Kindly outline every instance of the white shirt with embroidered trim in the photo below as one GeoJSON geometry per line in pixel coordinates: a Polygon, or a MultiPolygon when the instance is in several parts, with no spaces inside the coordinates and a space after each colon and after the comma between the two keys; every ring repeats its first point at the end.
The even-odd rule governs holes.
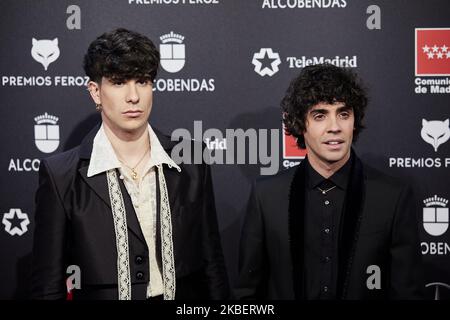
{"type": "Polygon", "coordinates": [[[112,169],[119,169],[121,177],[130,196],[142,231],[149,251],[149,272],[150,276],[149,283],[147,287],[147,298],[155,296],[162,295],[164,291],[161,271],[158,266],[156,258],[156,213],[157,209],[156,188],[156,166],[160,164],[166,164],[170,167],[174,167],[179,171],[181,171],[180,167],[176,164],[164,150],[150,125],[148,125],[148,131],[150,143],[150,159],[144,168],[142,177],[136,182],[132,179],[128,169],[119,161],[109,140],[105,132],[102,124],[94,139],[90,162],[87,175],[89,177],[105,172],[112,169]]]}

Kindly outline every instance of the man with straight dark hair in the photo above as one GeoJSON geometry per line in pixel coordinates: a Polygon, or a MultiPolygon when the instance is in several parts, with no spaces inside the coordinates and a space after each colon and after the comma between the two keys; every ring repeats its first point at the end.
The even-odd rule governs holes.
{"type": "Polygon", "coordinates": [[[152,128],[148,122],[153,103],[153,87],[160,59],[159,53],[152,42],[143,35],[122,28],[102,35],[90,44],[84,59],[84,69],[90,80],[88,89],[103,122],[86,136],[80,146],[42,161],[39,174],[39,187],[36,194],[35,233],[33,253],[32,286],[32,297],[38,299],[65,299],[67,271],[69,265],[78,266],[81,273],[81,288],[72,291],[73,299],[166,299],[226,299],[230,294],[216,215],[210,168],[205,164],[176,164],[170,157],[171,150],[178,142],[152,128]]]}

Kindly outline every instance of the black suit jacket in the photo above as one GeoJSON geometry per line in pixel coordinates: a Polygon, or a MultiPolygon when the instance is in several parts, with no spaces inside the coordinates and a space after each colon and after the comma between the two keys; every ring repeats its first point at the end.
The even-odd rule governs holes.
{"type": "MultiPolygon", "coordinates": [[[[89,178],[87,174],[94,137],[98,130],[98,126],[88,134],[80,146],[42,161],[39,173],[39,187],[36,194],[35,229],[32,266],[32,298],[41,299],[57,299],[66,297],[65,281],[68,275],[66,269],[68,265],[78,265],[81,271],[81,290],[74,290],[74,298],[87,299],[117,299],[117,257],[114,227],[107,184],[106,172],[89,178]]],[[[180,164],[181,172],[164,165],[164,173],[168,191],[172,217],[172,224],[176,278],[176,299],[226,299],[229,295],[229,288],[220,239],[216,214],[210,169],[208,165],[180,164]]],[[[126,209],[128,228],[132,299],[145,299],[149,273],[148,249],[130,198],[124,187],[123,182],[119,179],[126,209]]],[[[157,136],[162,146],[169,155],[176,142],[156,131],[157,136]]],[[[157,237],[157,253],[160,253],[160,237],[157,237]]],[[[157,199],[159,199],[159,187],[157,183],[157,199]]],[[[158,200],[157,218],[160,209],[158,200]]]]}
{"type": "MultiPolygon", "coordinates": [[[[355,155],[348,186],[339,236],[338,278],[337,282],[338,294],[337,299],[417,299],[422,297],[423,284],[417,225],[417,214],[411,194],[411,190],[401,182],[365,165],[355,155]],[[369,265],[379,266],[381,273],[381,289],[369,289],[366,282],[373,271],[367,272],[369,265]]],[[[241,299],[304,299],[303,230],[306,159],[298,166],[281,172],[275,176],[261,179],[254,184],[249,204],[249,209],[243,226],[239,260],[239,277],[235,295],[241,299]]]]}

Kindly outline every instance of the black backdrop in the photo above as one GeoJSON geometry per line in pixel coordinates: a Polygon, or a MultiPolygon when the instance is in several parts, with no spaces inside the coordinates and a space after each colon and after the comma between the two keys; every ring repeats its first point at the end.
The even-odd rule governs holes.
{"type": "MultiPolygon", "coordinates": [[[[425,263],[429,298],[434,299],[438,288],[441,299],[450,297],[450,255],[448,221],[450,146],[448,139],[450,57],[449,2],[445,0],[420,1],[312,0],[134,0],[18,1],[2,0],[0,4],[0,78],[2,150],[0,158],[0,299],[25,298],[27,294],[34,222],[33,211],[39,159],[74,147],[99,119],[85,88],[81,61],[89,43],[99,34],[117,27],[125,27],[148,35],[158,47],[164,42],[159,38],[173,31],[177,42],[169,41],[163,44],[173,46],[176,57],[165,56],[167,63],[159,72],[150,122],[168,135],[178,128],[186,128],[194,137],[194,121],[202,121],[202,129],[217,128],[224,136],[227,129],[248,129],[264,142],[266,132],[273,138],[271,174],[300,159],[295,150],[284,150],[279,103],[290,81],[306,63],[327,61],[355,68],[370,89],[370,104],[366,119],[366,128],[354,148],[365,161],[388,174],[401,177],[413,183],[427,218],[417,222],[422,236],[421,249],[425,263]],[[47,69],[39,56],[52,52],[47,69]],[[429,136],[441,136],[435,149],[429,136]],[[181,70],[166,71],[181,64],[181,70]]],[[[231,164],[213,164],[213,177],[221,234],[231,282],[236,281],[238,239],[251,181],[261,174],[262,156],[257,156],[256,165],[247,157],[244,164],[234,164],[236,159],[227,159],[231,164]]]]}

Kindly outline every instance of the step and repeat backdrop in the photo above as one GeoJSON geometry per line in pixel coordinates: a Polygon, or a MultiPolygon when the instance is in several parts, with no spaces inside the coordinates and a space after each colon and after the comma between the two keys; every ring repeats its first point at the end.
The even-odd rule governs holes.
{"type": "Polygon", "coordinates": [[[150,123],[168,135],[174,133],[205,142],[212,153],[214,188],[221,234],[231,285],[236,282],[239,235],[252,180],[262,175],[271,175],[301,162],[305,155],[283,131],[279,104],[291,79],[305,66],[325,62],[355,69],[369,89],[370,99],[365,128],[354,148],[364,161],[390,175],[400,177],[412,183],[417,194],[416,204],[423,209],[423,214],[417,222],[421,237],[420,250],[423,256],[428,299],[450,299],[450,232],[449,228],[450,170],[450,5],[450,1],[352,0],[134,0],[16,1],[2,0],[0,4],[0,130],[2,145],[0,159],[0,299],[23,299],[28,293],[34,222],[34,195],[38,180],[38,168],[41,159],[74,147],[100,119],[86,89],[87,79],[82,70],[82,59],[90,42],[106,31],[122,27],[146,34],[162,52],[161,68],[154,86],[154,102],[150,123]]]}

